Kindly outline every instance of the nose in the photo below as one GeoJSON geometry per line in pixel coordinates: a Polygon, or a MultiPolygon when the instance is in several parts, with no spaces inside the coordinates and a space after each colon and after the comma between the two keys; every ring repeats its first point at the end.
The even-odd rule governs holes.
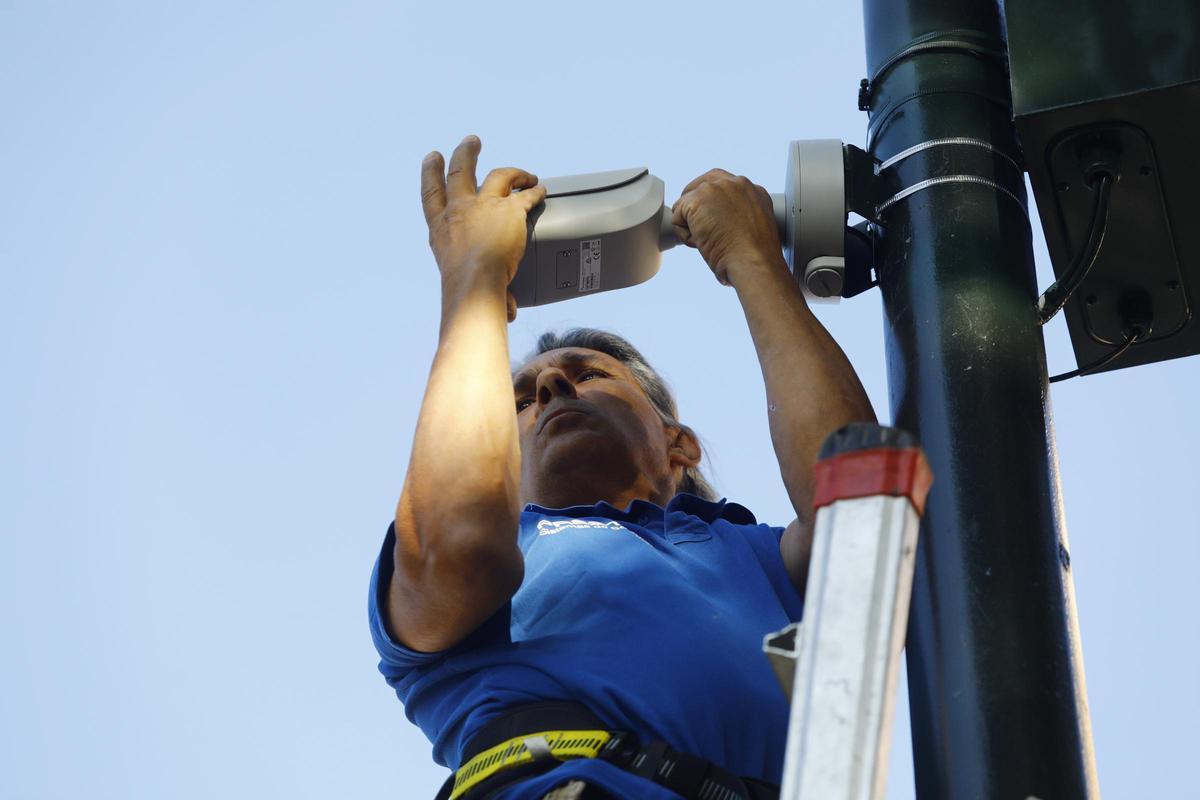
{"type": "Polygon", "coordinates": [[[577,393],[573,384],[560,369],[551,367],[542,370],[538,375],[536,382],[536,397],[539,413],[550,403],[557,398],[573,399],[577,397],[577,393]]]}

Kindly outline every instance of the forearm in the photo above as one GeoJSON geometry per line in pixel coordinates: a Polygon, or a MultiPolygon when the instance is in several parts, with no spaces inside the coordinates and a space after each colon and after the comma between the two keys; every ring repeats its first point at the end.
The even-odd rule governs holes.
{"type": "Polygon", "coordinates": [[[852,421],[875,421],[875,414],[858,377],[839,346],[812,313],[781,256],[773,259],[746,259],[729,270],[729,279],[735,288],[747,320],[765,382],[771,436],[785,486],[799,520],[812,522],[813,473],[818,451],[827,434],[852,421]]]}
{"type": "Polygon", "coordinates": [[[405,485],[397,509],[397,551],[419,560],[435,548],[459,550],[473,546],[515,548],[518,518],[520,457],[510,375],[503,273],[492,270],[461,274],[443,283],[442,316],[439,340],[418,421],[405,485]]]}

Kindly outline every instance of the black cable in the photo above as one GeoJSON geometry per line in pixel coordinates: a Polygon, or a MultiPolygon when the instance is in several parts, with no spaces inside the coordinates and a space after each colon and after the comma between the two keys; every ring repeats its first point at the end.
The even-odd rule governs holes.
{"type": "Polygon", "coordinates": [[[1060,280],[1056,281],[1037,299],[1036,306],[1040,324],[1044,325],[1060,311],[1087,276],[1097,260],[1107,229],[1111,191],[1114,179],[1111,175],[1101,174],[1098,179],[1092,195],[1091,217],[1083,247],[1068,266],[1060,280]]]}
{"type": "Polygon", "coordinates": [[[1048,383],[1053,383],[1089,373],[1105,366],[1124,354],[1134,343],[1144,337],[1144,331],[1140,328],[1135,328],[1124,343],[1100,359],[1071,371],[1050,377],[1048,383]]]}
{"type": "Polygon", "coordinates": [[[973,89],[936,88],[918,91],[902,97],[870,114],[866,140],[866,149],[873,152],[874,143],[894,118],[897,112],[907,103],[923,97],[946,94],[966,94],[993,104],[1007,114],[1011,114],[1011,102],[1005,97],[983,93],[973,89]]]}

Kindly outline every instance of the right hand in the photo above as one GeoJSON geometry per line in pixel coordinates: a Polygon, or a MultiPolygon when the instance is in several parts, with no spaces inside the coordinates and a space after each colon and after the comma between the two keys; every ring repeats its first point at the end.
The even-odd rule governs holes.
{"type": "MultiPolygon", "coordinates": [[[[440,152],[431,152],[422,162],[421,186],[423,211],[429,228],[429,242],[442,275],[443,284],[466,277],[475,269],[503,276],[505,287],[511,282],[526,248],[528,212],[544,200],[546,191],[534,174],[512,167],[494,169],[486,177],[481,188],[477,188],[475,173],[481,143],[477,136],[467,136],[456,148],[451,157],[448,174],[444,174],[444,162],[440,152]]],[[[509,322],[516,318],[516,301],[509,292],[507,298],[509,322]]]]}

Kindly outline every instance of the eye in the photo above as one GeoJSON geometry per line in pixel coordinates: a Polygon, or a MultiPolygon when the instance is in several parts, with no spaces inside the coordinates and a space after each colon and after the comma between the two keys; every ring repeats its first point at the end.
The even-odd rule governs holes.
{"type": "Polygon", "coordinates": [[[578,378],[578,382],[583,382],[591,378],[600,377],[608,377],[607,373],[597,369],[588,369],[581,373],[578,378]]]}
{"type": "Polygon", "coordinates": [[[516,405],[516,410],[518,414],[533,403],[532,398],[528,397],[524,397],[517,400],[516,405]]]}

